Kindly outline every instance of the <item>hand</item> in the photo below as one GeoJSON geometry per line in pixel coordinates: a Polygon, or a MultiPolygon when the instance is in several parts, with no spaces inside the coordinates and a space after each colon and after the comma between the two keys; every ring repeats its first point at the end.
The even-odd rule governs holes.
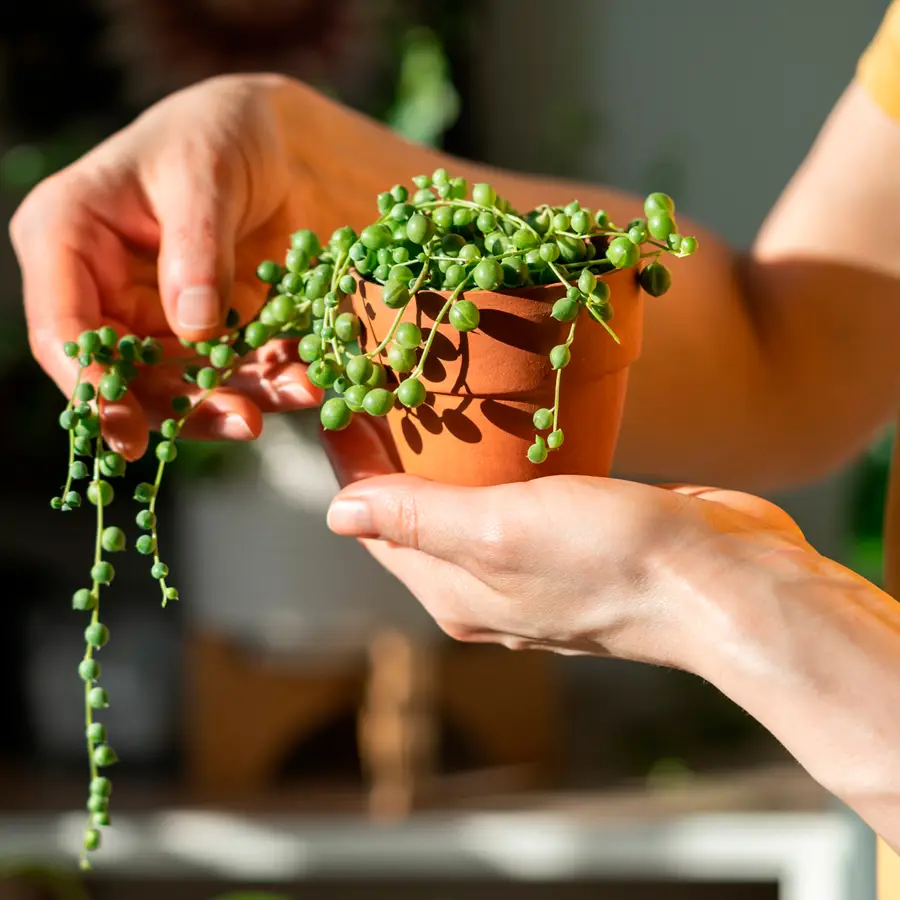
{"type": "Polygon", "coordinates": [[[357,419],[347,431],[326,435],[326,446],[344,489],[334,501],[329,514],[329,526],[339,534],[360,538],[375,557],[410,589],[448,635],[461,640],[497,642],[513,649],[536,648],[571,654],[611,655],[691,669],[693,637],[704,640],[697,627],[724,574],[771,564],[777,557],[808,553],[819,559],[788,515],[769,502],[738,492],[683,486],[664,489],[611,479],[552,476],[527,483],[485,488],[450,487],[398,474],[381,428],[369,420],[357,419]]]}
{"type": "MultiPolygon", "coordinates": [[[[289,234],[303,223],[294,195],[295,180],[274,100],[282,79],[261,76],[217,78],[167,98],[72,166],[39,185],[22,204],[11,222],[11,235],[21,268],[31,347],[41,365],[67,395],[73,388],[77,366],[61,352],[64,340],[76,340],[81,331],[109,324],[121,334],[153,335],[162,341],[166,357],[185,357],[176,336],[198,341],[221,334],[227,308],[236,307],[243,323],[253,317],[265,300],[265,288],[254,276],[259,261],[283,253],[289,234]]],[[[274,343],[256,354],[188,420],[185,437],[251,439],[260,433],[263,413],[317,405],[321,394],[310,386],[290,344],[274,343]]],[[[144,369],[122,402],[102,405],[103,431],[109,445],[131,459],[143,455],[151,428],[170,415],[170,398],[186,392],[177,364],[144,369]]]]}

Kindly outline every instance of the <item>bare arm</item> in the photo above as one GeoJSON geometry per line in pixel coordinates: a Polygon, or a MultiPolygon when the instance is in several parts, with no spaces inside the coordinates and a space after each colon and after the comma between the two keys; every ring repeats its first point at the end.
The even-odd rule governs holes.
{"type": "Polygon", "coordinates": [[[895,848],[900,841],[900,605],[870,583],[816,552],[781,508],[749,494],[694,486],[664,490],[619,479],[555,477],[489,488],[459,488],[396,474],[375,423],[360,419],[348,431],[329,433],[326,445],[344,488],[332,505],[327,522],[336,533],[363,539],[371,553],[406,585],[446,632],[459,640],[495,642],[511,648],[618,657],[684,669],[709,681],[767,728],[818,782],[850,805],[895,848]]]}
{"type": "MultiPolygon", "coordinates": [[[[862,450],[900,402],[900,294],[897,290],[900,265],[900,130],[854,82],[840,100],[807,159],[766,221],[751,252],[744,258],[696,223],[679,220],[682,232],[698,234],[702,248],[696,257],[673,262],[674,286],[667,297],[647,302],[644,354],[633,370],[617,467],[629,475],[711,481],[758,491],[815,478],[841,465],[862,450]]],[[[302,207],[324,231],[345,222],[359,226],[374,218],[373,194],[441,165],[470,179],[489,180],[520,209],[542,202],[567,202],[574,197],[625,222],[640,212],[640,199],[611,189],[494,170],[407,143],[380,126],[291,81],[277,80],[285,130],[301,173],[302,207]]]]}
{"type": "Polygon", "coordinates": [[[812,556],[808,549],[796,549],[795,554],[771,555],[764,565],[738,566],[722,578],[722,557],[715,562],[715,580],[705,598],[711,616],[703,620],[703,633],[696,632],[690,649],[691,670],[712,683],[769,729],[816,780],[855,810],[895,850],[900,844],[900,604],[872,585],[828,559],[812,556]]]}

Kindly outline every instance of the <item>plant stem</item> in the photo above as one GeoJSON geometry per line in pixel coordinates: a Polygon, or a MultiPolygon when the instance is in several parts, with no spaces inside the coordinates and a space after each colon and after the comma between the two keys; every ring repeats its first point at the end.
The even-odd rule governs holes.
{"type": "MultiPolygon", "coordinates": [[[[102,536],[104,525],[104,509],[99,485],[101,480],[100,461],[103,449],[102,436],[97,435],[94,462],[94,480],[96,496],[96,531],[94,557],[94,568],[102,562],[102,536]]],[[[89,732],[93,723],[93,708],[90,703],[90,693],[94,682],[86,680],[84,685],[85,709],[85,736],[88,753],[90,778],[92,782],[98,775],[98,768],[94,758],[95,745],[89,732]]],[[[92,626],[99,622],[100,593],[100,583],[96,578],[92,578],[91,593],[94,599],[91,620],[92,626]]],[[[87,642],[83,660],[93,659],[94,647],[87,642]]],[[[81,859],[81,868],[89,868],[87,857],[83,851],[81,859]]]]}
{"type": "MultiPolygon", "coordinates": [[[[159,460],[156,476],[153,485],[153,491],[148,508],[151,514],[151,536],[153,540],[154,552],[153,550],[154,564],[161,562],[159,548],[158,530],[155,511],[157,499],[166,463],[162,460],[159,460]]],[[[167,591],[167,586],[165,578],[160,578],[159,582],[162,595],[162,607],[165,608],[168,602],[167,591]]]]}
{"type": "Polygon", "coordinates": [[[384,339],[373,350],[365,355],[370,359],[380,355],[391,341],[396,330],[401,322],[406,311],[415,296],[419,291],[427,275],[430,268],[431,257],[426,254],[422,269],[410,291],[410,299],[402,308],[398,310],[389,330],[384,339]]]}
{"type": "Polygon", "coordinates": [[[556,264],[557,263],[551,261],[547,264],[560,281],[567,289],[573,286],[556,264]]]}
{"type": "MultiPolygon", "coordinates": [[[[620,340],[608,323],[598,316],[591,313],[593,318],[600,323],[617,343],[621,343],[620,340]]],[[[554,263],[550,261],[549,265],[553,271],[564,285],[568,288],[573,286],[554,263]]]]}
{"type": "Polygon", "coordinates": [[[421,377],[422,372],[429,352],[436,336],[440,325],[444,318],[458,298],[473,276],[470,273],[463,282],[453,290],[442,308],[435,319],[434,323],[429,330],[429,335],[423,348],[421,356],[417,365],[410,373],[408,377],[421,377]]]}
{"type": "MultiPolygon", "coordinates": [[[[155,512],[159,493],[166,465],[165,460],[159,460],[155,479],[153,485],[153,492],[148,505],[152,523],[150,533],[153,540],[153,556],[154,564],[162,562],[159,548],[158,525],[155,512]]],[[[197,401],[177,422],[179,434],[186,422],[196,411],[214,392],[217,388],[213,388],[204,392],[197,401]]],[[[162,608],[166,607],[168,603],[167,589],[168,587],[165,576],[159,580],[162,597],[162,608]]],[[[223,372],[220,383],[224,383],[233,375],[233,367],[223,372]]]]}
{"type": "MultiPolygon", "coordinates": [[[[561,368],[556,370],[555,394],[554,398],[553,417],[553,432],[558,429],[560,398],[561,380],[563,369],[561,368]]],[[[570,347],[573,343],[577,321],[577,317],[571,324],[568,336],[564,346],[570,347]]]]}
{"type": "MultiPolygon", "coordinates": [[[[347,252],[342,252],[333,267],[330,291],[336,293],[339,281],[348,268],[349,256],[347,252]]],[[[324,321],[325,325],[334,329],[334,324],[337,307],[334,308],[326,308],[326,313],[324,321]]],[[[342,348],[340,347],[336,334],[330,342],[335,355],[339,361],[342,359],[342,348]]],[[[325,348],[326,342],[323,337],[323,342],[322,347],[325,348]]]]}
{"type": "MultiPolygon", "coordinates": [[[[75,459],[74,446],[75,437],[74,434],[74,429],[69,429],[69,445],[67,475],[62,494],[63,501],[71,489],[72,480],[71,469],[75,459]]],[[[79,367],[74,388],[65,410],[70,410],[74,408],[75,400],[75,393],[81,382],[83,367],[79,367]]],[[[98,406],[98,416],[99,414],[99,404],[98,406]]]]}

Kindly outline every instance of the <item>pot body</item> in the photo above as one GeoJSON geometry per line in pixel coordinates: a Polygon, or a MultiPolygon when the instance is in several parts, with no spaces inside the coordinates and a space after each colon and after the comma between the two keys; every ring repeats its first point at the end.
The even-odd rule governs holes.
{"type": "MultiPolygon", "coordinates": [[[[535,436],[532,418],[537,409],[553,407],[557,374],[548,362],[551,348],[566,341],[571,323],[560,323],[549,315],[554,302],[566,293],[561,284],[498,292],[469,291],[464,295],[480,309],[480,324],[477,330],[462,334],[445,321],[439,326],[421,378],[428,391],[426,403],[413,411],[397,407],[386,417],[405,472],[434,480],[463,485],[486,485],[524,481],[552,474],[606,476],[610,472],[622,418],[629,368],[641,350],[643,301],[634,269],[607,275],[614,315],[611,325],[621,341],[617,344],[603,327],[584,311],[579,318],[569,364],[562,372],[560,424],[565,434],[565,443],[538,466],[527,460],[527,451],[535,436]]],[[[382,303],[380,284],[360,280],[353,308],[363,323],[361,346],[368,351],[386,336],[397,314],[382,303]]],[[[427,336],[448,297],[448,292],[420,291],[406,309],[403,321],[414,321],[427,336]]]]}

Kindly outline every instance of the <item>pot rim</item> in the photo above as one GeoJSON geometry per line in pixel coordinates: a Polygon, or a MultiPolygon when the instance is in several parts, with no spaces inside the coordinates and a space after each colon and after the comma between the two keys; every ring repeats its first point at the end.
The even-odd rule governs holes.
{"type": "MultiPolygon", "coordinates": [[[[478,288],[462,291],[459,297],[497,296],[495,295],[532,299],[539,303],[542,298],[530,295],[566,290],[566,286],[561,282],[557,281],[549,284],[530,285],[514,288],[503,288],[495,290],[487,290],[478,288]]],[[[608,280],[617,276],[624,276],[628,273],[632,272],[634,284],[639,287],[639,271],[635,266],[627,269],[615,269],[597,276],[598,280],[608,280]]],[[[360,274],[352,266],[352,272],[358,277],[360,286],[370,285],[382,290],[385,286],[378,281],[360,274]]],[[[436,295],[448,300],[453,290],[431,288],[423,288],[415,293],[436,295]]],[[[611,284],[610,304],[614,305],[616,296],[611,284]]]]}

